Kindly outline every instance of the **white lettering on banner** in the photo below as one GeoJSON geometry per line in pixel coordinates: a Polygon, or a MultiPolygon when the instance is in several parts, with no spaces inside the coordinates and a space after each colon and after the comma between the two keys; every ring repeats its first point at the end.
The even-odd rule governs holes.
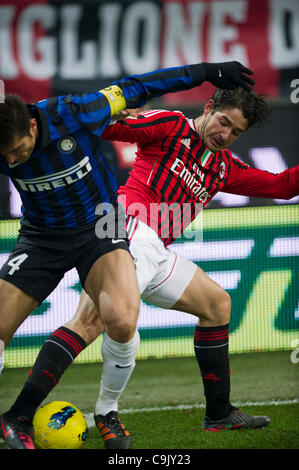
{"type": "Polygon", "coordinates": [[[122,31],[123,40],[120,41],[120,56],[122,59],[125,73],[143,73],[146,71],[151,71],[157,69],[159,65],[160,17],[160,10],[158,6],[153,3],[145,2],[137,2],[129,6],[125,12],[123,20],[122,31]],[[141,42],[140,55],[138,49],[139,40],[138,36],[141,23],[143,23],[143,37],[141,42]]]}
{"type": "MultiPolygon", "coordinates": [[[[97,6],[91,5],[95,10],[97,23],[91,32],[91,39],[81,38],[81,25],[91,6],[84,2],[59,6],[44,4],[25,5],[21,8],[8,4],[0,6],[0,75],[2,79],[17,79],[22,73],[26,76],[39,80],[55,77],[65,79],[90,79],[111,77],[154,70],[160,67],[169,67],[189,63],[197,63],[203,60],[211,61],[236,60],[248,65],[248,54],[246,42],[242,42],[239,33],[244,24],[255,27],[255,18],[248,18],[249,0],[177,2],[173,0],[158,5],[155,1],[136,1],[125,5],[121,2],[116,3],[102,2],[97,6]],[[50,33],[55,28],[59,29],[55,36],[50,33]],[[15,42],[17,46],[16,54],[14,48],[15,42]],[[16,34],[14,38],[14,24],[16,34]]],[[[260,28],[268,27],[269,43],[269,61],[273,67],[296,67],[299,63],[299,0],[272,0],[269,4],[269,25],[256,25],[260,28]]]]}
{"type": "Polygon", "coordinates": [[[57,61],[56,54],[56,46],[54,38],[45,36],[38,39],[34,38],[34,27],[37,23],[47,30],[55,26],[56,20],[56,11],[55,7],[48,5],[32,5],[22,10],[17,26],[17,41],[19,54],[19,58],[25,73],[28,77],[41,80],[53,77],[56,72],[56,65],[57,61]],[[40,57],[36,58],[36,51],[40,57]]]}
{"type": "Polygon", "coordinates": [[[111,4],[104,4],[99,7],[98,15],[100,23],[99,34],[99,44],[101,44],[98,62],[98,75],[104,77],[117,76],[121,76],[121,68],[120,61],[117,54],[117,36],[115,33],[118,29],[119,20],[121,12],[121,5],[117,3],[111,4]]]}
{"type": "Polygon", "coordinates": [[[84,41],[79,47],[79,23],[83,14],[83,5],[68,5],[61,8],[61,14],[62,23],[61,34],[61,56],[62,60],[60,70],[61,77],[65,79],[86,79],[96,77],[97,47],[95,41],[84,41]],[[81,60],[78,56],[82,55],[81,60]],[[81,48],[81,55],[79,50],[81,48]]]}
{"type": "Polygon", "coordinates": [[[18,76],[18,66],[14,58],[13,48],[13,44],[12,23],[15,15],[16,7],[7,5],[0,7],[0,76],[3,78],[12,79],[18,76]]]}
{"type": "Polygon", "coordinates": [[[183,54],[184,59],[184,63],[191,63],[201,62],[203,57],[201,36],[203,29],[203,22],[206,11],[206,4],[202,2],[189,2],[186,6],[188,13],[188,21],[185,21],[184,14],[183,5],[175,2],[167,2],[165,5],[165,37],[164,52],[162,60],[162,67],[169,67],[176,66],[182,62],[182,58],[180,54],[183,54]]]}
{"type": "Polygon", "coordinates": [[[298,0],[273,0],[269,2],[270,8],[270,22],[269,31],[270,55],[269,60],[274,67],[281,68],[293,68],[299,65],[299,4],[298,0]],[[287,32],[284,26],[287,14],[289,18],[288,24],[289,31],[287,32]],[[286,37],[287,33],[290,41],[288,41],[286,37]]]}
{"type": "Polygon", "coordinates": [[[229,42],[236,41],[238,38],[238,27],[232,25],[226,24],[227,17],[239,23],[245,22],[247,18],[247,1],[242,0],[238,1],[214,1],[211,5],[211,25],[209,31],[209,44],[210,48],[209,55],[209,60],[217,62],[236,60],[246,65],[249,63],[246,51],[246,46],[239,43],[230,46],[229,51],[226,51],[225,45],[229,42]]]}

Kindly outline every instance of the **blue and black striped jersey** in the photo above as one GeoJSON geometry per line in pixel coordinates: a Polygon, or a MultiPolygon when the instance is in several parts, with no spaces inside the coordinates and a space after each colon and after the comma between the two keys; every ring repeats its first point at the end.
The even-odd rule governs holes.
{"type": "Polygon", "coordinates": [[[105,90],[79,95],[64,95],[43,100],[34,105],[29,105],[32,116],[37,119],[38,129],[38,141],[32,154],[26,162],[9,165],[4,156],[0,156],[0,172],[10,177],[21,196],[23,216],[33,224],[44,228],[77,228],[95,222],[98,217],[95,213],[96,206],[103,201],[112,204],[116,201],[117,180],[114,170],[102,155],[100,147],[100,136],[112,116],[122,109],[142,106],[150,98],[174,91],[187,89],[200,84],[205,78],[199,63],[197,66],[188,66],[162,70],[147,74],[124,78],[105,90]]]}
{"type": "Polygon", "coordinates": [[[98,92],[78,96],[61,96],[44,100],[31,107],[32,116],[37,119],[39,137],[36,148],[26,163],[9,165],[5,160],[1,158],[1,171],[10,176],[21,197],[23,214],[32,224],[49,228],[63,227],[72,228],[83,226],[96,220],[95,209],[98,203],[105,202],[114,203],[117,186],[117,181],[113,170],[103,157],[100,150],[100,134],[110,119],[110,106],[105,96],[98,92]]]}

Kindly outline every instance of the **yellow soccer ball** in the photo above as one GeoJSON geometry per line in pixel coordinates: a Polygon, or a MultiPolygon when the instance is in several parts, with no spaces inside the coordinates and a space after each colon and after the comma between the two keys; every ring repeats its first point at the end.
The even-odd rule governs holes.
{"type": "Polygon", "coordinates": [[[35,447],[39,449],[82,449],[87,439],[88,431],[87,424],[84,416],[78,408],[69,402],[61,401],[54,401],[45,405],[38,409],[33,419],[34,435],[34,439],[35,447]]]}

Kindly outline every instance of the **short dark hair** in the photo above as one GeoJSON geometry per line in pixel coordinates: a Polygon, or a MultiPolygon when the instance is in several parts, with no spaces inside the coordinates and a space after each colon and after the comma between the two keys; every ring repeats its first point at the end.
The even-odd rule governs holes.
{"type": "Polygon", "coordinates": [[[26,104],[18,95],[12,94],[7,94],[5,97],[4,103],[0,103],[0,151],[6,149],[13,141],[16,136],[21,137],[29,135],[30,123],[31,114],[26,104]]]}
{"type": "Polygon", "coordinates": [[[269,117],[272,110],[272,107],[265,94],[258,94],[251,89],[249,92],[240,87],[239,88],[232,90],[217,89],[212,97],[214,102],[213,111],[236,108],[241,110],[244,117],[248,122],[248,127],[261,127],[270,120],[269,117]]]}

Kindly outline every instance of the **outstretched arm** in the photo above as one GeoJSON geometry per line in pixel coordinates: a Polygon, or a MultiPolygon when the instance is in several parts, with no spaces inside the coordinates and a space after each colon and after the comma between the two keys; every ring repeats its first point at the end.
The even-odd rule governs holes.
{"type": "Polygon", "coordinates": [[[299,165],[276,174],[266,171],[250,167],[234,158],[232,159],[231,170],[228,179],[221,191],[229,193],[249,196],[254,197],[259,197],[283,199],[291,199],[299,194],[299,165]]]}
{"type": "Polygon", "coordinates": [[[233,89],[239,86],[249,90],[249,84],[254,86],[254,82],[249,76],[254,73],[237,62],[228,62],[226,63],[205,63],[158,70],[150,73],[127,77],[115,82],[110,86],[104,89],[81,95],[71,95],[56,97],[57,103],[57,116],[62,118],[71,126],[74,131],[78,130],[82,127],[100,137],[110,118],[126,108],[138,108],[143,106],[146,102],[154,97],[173,92],[186,90],[198,86],[207,81],[220,88],[233,89]]]}
{"type": "Polygon", "coordinates": [[[240,86],[244,88],[248,91],[255,83],[248,75],[252,75],[253,72],[238,62],[234,61],[233,62],[217,63],[205,63],[189,65],[159,70],[141,75],[126,77],[118,81],[114,82],[113,87],[116,86],[121,89],[126,104],[124,108],[134,108],[143,106],[146,102],[154,97],[163,95],[172,92],[187,90],[200,85],[205,81],[211,82],[214,86],[225,89],[234,89],[240,86]]]}

